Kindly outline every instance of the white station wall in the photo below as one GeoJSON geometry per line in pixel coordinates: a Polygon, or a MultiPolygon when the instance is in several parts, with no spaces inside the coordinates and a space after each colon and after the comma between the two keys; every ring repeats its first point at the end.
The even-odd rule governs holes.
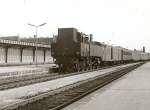
{"type": "Polygon", "coordinates": [[[30,63],[28,64],[33,63],[33,50],[31,49],[23,49],[22,54],[22,63],[30,63]]]}
{"type": "MultiPolygon", "coordinates": [[[[36,56],[35,54],[35,59],[33,62],[34,57],[33,59],[34,52],[32,51],[35,51],[31,48],[24,48],[22,51],[22,63],[21,60],[21,48],[13,47],[8,48],[8,52],[7,50],[6,52],[6,47],[4,47],[0,46],[0,64],[6,64],[6,53],[7,51],[7,63],[10,64],[22,64],[20,63],[27,64],[31,64],[36,62],[36,56]]],[[[51,56],[51,52],[49,48],[49,50],[45,50],[45,62],[44,61],[44,49],[38,49],[37,52],[37,63],[49,63],[53,63],[53,58],[51,56]]],[[[36,55],[36,52],[35,53],[36,55]]]]}
{"type": "Polygon", "coordinates": [[[5,48],[1,47],[0,48],[0,64],[5,63],[5,48]]]}
{"type": "Polygon", "coordinates": [[[37,58],[37,62],[40,63],[44,63],[44,50],[36,50],[38,51],[34,53],[38,54],[35,56],[35,62],[36,60],[36,56],[37,58]]]}
{"type": "Polygon", "coordinates": [[[10,63],[20,63],[20,49],[18,48],[8,48],[8,55],[7,62],[10,63]]]}
{"type": "Polygon", "coordinates": [[[45,62],[48,63],[53,63],[53,58],[51,56],[51,51],[50,50],[46,50],[45,57],[45,62]]]}

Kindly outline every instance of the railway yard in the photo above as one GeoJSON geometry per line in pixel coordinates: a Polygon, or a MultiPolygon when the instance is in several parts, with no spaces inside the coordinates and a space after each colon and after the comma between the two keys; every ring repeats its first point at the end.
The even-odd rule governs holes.
{"type": "MultiPolygon", "coordinates": [[[[64,108],[65,107],[70,104],[76,101],[89,94],[98,89],[102,87],[116,79],[122,76],[132,70],[137,68],[137,67],[141,68],[144,66],[140,67],[139,66],[143,65],[142,61],[138,63],[134,63],[124,64],[113,66],[87,71],[78,72],[69,74],[64,74],[54,73],[48,74],[47,67],[47,65],[43,66],[38,65],[38,69],[36,68],[37,66],[24,66],[27,68],[33,69],[33,74],[31,74],[31,73],[26,76],[22,75],[24,73],[18,72],[17,76],[12,74],[13,79],[9,76],[10,77],[5,77],[7,83],[2,83],[2,79],[4,82],[4,78],[0,79],[1,83],[0,88],[1,88],[0,93],[1,102],[0,103],[0,110],[6,110],[10,109],[17,110],[48,110],[52,109],[55,110],[62,109],[62,108],[69,110],[71,110],[71,108],[64,108]],[[40,69],[45,70],[45,72],[41,74],[39,70],[40,69]],[[13,87],[10,86],[11,83],[13,87]],[[5,87],[2,86],[5,85],[5,87]],[[15,79],[16,81],[13,80],[15,79]]],[[[26,70],[24,67],[23,71],[27,71],[28,69],[26,70]]],[[[14,67],[6,67],[9,68],[16,68],[14,67]]],[[[145,65],[149,64],[150,63],[146,63],[145,65]]],[[[20,68],[22,67],[21,65],[20,68]]]]}
{"type": "Polygon", "coordinates": [[[12,0],[0,0],[1,15],[0,26],[0,110],[150,110],[150,30],[150,0],[12,0]]]}
{"type": "Polygon", "coordinates": [[[0,68],[0,110],[58,110],[62,109],[67,110],[100,110],[98,109],[107,110],[136,110],[137,106],[133,106],[130,104],[144,106],[148,107],[146,101],[148,96],[147,95],[149,91],[149,78],[150,56],[150,52],[145,52],[145,47],[143,47],[143,51],[139,50],[132,50],[118,46],[114,46],[95,41],[92,40],[92,35],[87,35],[79,31],[75,28],[58,28],[58,36],[56,37],[56,41],[52,41],[51,45],[46,45],[22,42],[18,41],[4,40],[3,39],[1,43],[6,46],[1,49],[3,53],[0,58],[2,62],[1,61],[0,68]],[[90,101],[90,99],[84,102],[88,97],[92,97],[90,101]],[[7,43],[12,46],[7,47],[8,45],[7,43]],[[68,38],[69,42],[65,40],[68,38]],[[142,102],[142,105],[138,104],[142,102]]]}

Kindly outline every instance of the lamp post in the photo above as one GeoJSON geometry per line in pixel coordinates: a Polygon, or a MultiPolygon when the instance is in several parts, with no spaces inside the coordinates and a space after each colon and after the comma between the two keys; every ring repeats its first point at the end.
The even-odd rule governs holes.
{"type": "Polygon", "coordinates": [[[37,37],[38,31],[38,27],[44,26],[46,23],[43,23],[39,25],[34,25],[29,23],[28,25],[35,27],[35,48],[36,46],[35,55],[35,62],[37,67],[37,49],[38,51],[37,42],[37,37]]]}

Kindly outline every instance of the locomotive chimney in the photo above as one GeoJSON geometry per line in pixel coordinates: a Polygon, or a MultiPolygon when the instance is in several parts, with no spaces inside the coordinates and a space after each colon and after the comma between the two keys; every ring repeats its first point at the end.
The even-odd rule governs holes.
{"type": "Polygon", "coordinates": [[[145,53],[145,46],[143,46],[143,53],[145,53]]]}
{"type": "Polygon", "coordinates": [[[94,41],[93,40],[93,34],[90,34],[90,42],[94,41]]]}

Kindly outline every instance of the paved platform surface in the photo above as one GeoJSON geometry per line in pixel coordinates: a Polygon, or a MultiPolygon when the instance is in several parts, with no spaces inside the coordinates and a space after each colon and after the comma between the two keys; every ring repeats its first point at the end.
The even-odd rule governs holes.
{"type": "Polygon", "coordinates": [[[36,74],[40,74],[44,72],[47,73],[49,68],[50,68],[56,65],[54,64],[42,64],[38,65],[26,65],[22,66],[24,65],[20,66],[14,66],[4,67],[0,67],[0,79],[3,79],[11,77],[18,77],[28,75],[36,74]]]}
{"type": "Polygon", "coordinates": [[[100,89],[95,92],[76,102],[63,109],[64,110],[150,110],[150,62],[147,63],[127,74],[119,79],[100,89]]]}
{"type": "Polygon", "coordinates": [[[117,70],[123,67],[128,67],[126,66],[135,65],[133,64],[128,64],[120,66],[110,68],[97,71],[85,73],[84,74],[80,74],[67,77],[57,79],[44,82],[35,84],[32,84],[27,86],[16,88],[11,89],[2,91],[0,91],[0,109],[8,104],[16,103],[16,102],[25,100],[24,97],[37,95],[37,94],[41,93],[40,94],[51,90],[55,90],[55,89],[69,85],[84,80],[101,75],[109,72],[117,70]]]}
{"type": "Polygon", "coordinates": [[[12,66],[4,67],[0,67],[0,74],[2,74],[6,72],[10,72],[19,71],[29,70],[33,70],[41,68],[46,68],[51,67],[56,64],[38,64],[40,65],[35,66],[37,65],[30,65],[16,66],[12,66]]]}

